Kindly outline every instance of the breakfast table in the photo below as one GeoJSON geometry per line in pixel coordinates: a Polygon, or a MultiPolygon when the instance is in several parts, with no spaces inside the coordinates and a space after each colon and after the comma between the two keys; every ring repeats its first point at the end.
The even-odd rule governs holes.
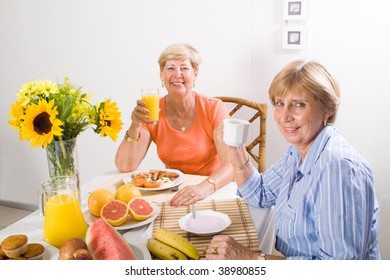
{"type": "MultiPolygon", "coordinates": [[[[230,182],[205,199],[196,203],[198,209],[205,209],[209,207],[215,210],[227,213],[233,221],[230,231],[224,232],[221,234],[229,234],[238,239],[243,238],[243,241],[247,241],[258,249],[267,254],[274,252],[275,233],[274,229],[273,212],[273,208],[264,209],[252,207],[248,205],[240,198],[236,195],[237,187],[236,182],[230,182]],[[240,215],[236,214],[238,212],[242,213],[240,215]]],[[[158,205],[160,211],[159,216],[149,223],[128,229],[122,230],[118,230],[133,248],[135,252],[140,259],[152,259],[146,247],[147,240],[152,236],[153,228],[157,226],[170,228],[174,230],[178,229],[177,221],[182,216],[191,211],[189,207],[182,207],[174,208],[169,206],[169,201],[176,194],[172,187],[167,189],[155,191],[148,190],[141,192],[144,198],[158,205]]],[[[38,242],[44,245],[46,249],[44,255],[44,260],[54,259],[58,259],[58,249],[45,242],[42,238],[43,224],[43,219],[38,210],[0,231],[0,240],[4,240],[7,236],[17,234],[24,234],[28,236],[30,242],[38,242]]],[[[114,191],[125,182],[123,180],[130,173],[120,173],[116,171],[108,171],[81,185],[81,207],[86,219],[88,210],[87,201],[89,194],[93,191],[100,188],[105,188],[114,191]]],[[[182,188],[185,186],[199,183],[207,178],[206,176],[184,174],[184,178],[178,187],[182,188]]],[[[195,237],[191,242],[198,242],[200,246],[207,246],[206,242],[210,240],[203,237],[195,237]]]]}

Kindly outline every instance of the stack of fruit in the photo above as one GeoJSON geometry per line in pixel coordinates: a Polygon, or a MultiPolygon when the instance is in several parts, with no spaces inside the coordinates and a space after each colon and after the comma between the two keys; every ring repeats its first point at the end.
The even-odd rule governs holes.
{"type": "Polygon", "coordinates": [[[113,226],[121,226],[126,222],[129,216],[129,213],[134,220],[141,221],[145,220],[151,217],[153,213],[153,207],[147,200],[143,199],[140,191],[136,186],[129,184],[124,184],[114,193],[106,189],[98,189],[91,193],[88,199],[88,207],[91,214],[97,217],[101,217],[113,226]]]}
{"type": "Polygon", "coordinates": [[[153,255],[159,259],[166,260],[176,260],[199,259],[200,257],[199,253],[195,246],[189,241],[183,237],[169,230],[164,229],[160,228],[155,228],[153,232],[153,237],[147,241],[147,248],[153,255]]]}

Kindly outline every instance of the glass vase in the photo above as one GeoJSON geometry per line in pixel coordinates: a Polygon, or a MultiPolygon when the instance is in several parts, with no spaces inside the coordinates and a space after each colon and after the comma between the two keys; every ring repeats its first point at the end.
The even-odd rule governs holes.
{"type": "Polygon", "coordinates": [[[49,174],[50,178],[61,176],[73,176],[76,178],[77,190],[77,194],[80,202],[81,202],[80,189],[79,169],[78,162],[77,141],[77,137],[72,139],[68,140],[53,141],[47,146],[46,151],[48,163],[49,174]]]}

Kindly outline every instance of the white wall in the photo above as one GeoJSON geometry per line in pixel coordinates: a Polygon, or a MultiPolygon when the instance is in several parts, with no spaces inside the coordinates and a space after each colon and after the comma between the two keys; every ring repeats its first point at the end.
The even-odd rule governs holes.
{"type": "MultiPolygon", "coordinates": [[[[82,86],[93,93],[92,101],[97,102],[108,96],[119,103],[126,129],[129,124],[131,111],[142,87],[149,86],[160,87],[157,59],[163,48],[172,43],[179,42],[190,43],[201,51],[203,59],[196,88],[199,92],[212,96],[222,95],[243,97],[268,103],[267,90],[272,78],[280,68],[295,58],[311,58],[321,61],[332,69],[339,80],[342,90],[342,102],[337,123],[339,130],[371,163],[375,177],[377,194],[381,206],[380,237],[382,257],[390,260],[390,247],[386,237],[390,234],[389,209],[390,194],[387,185],[387,171],[390,164],[390,129],[386,123],[390,116],[388,107],[390,92],[388,80],[390,57],[388,52],[390,19],[388,12],[390,5],[386,0],[308,0],[307,32],[307,48],[303,50],[282,50],[282,29],[285,23],[282,18],[283,0],[163,0],[110,0],[67,0],[0,0],[0,91],[2,100],[0,107],[0,201],[14,203],[26,208],[35,208],[37,204],[37,188],[48,176],[45,150],[30,148],[28,142],[20,142],[17,133],[5,122],[10,119],[8,113],[19,89],[24,83],[38,79],[49,79],[60,82],[66,74],[74,84],[82,86]]],[[[90,130],[81,134],[78,141],[81,181],[85,182],[108,170],[115,170],[114,157],[119,144],[99,137],[90,130]]],[[[288,146],[276,129],[270,108],[268,122],[267,165],[275,162],[288,146]]],[[[147,156],[142,166],[161,166],[153,148],[147,156]]]]}

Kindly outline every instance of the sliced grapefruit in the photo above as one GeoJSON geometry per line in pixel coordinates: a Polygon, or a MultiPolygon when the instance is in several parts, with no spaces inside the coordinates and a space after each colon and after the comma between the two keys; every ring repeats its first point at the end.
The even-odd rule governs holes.
{"type": "Polygon", "coordinates": [[[128,217],[128,212],[129,212],[127,204],[119,200],[113,200],[104,205],[101,210],[100,215],[106,221],[113,226],[119,226],[123,224],[124,224],[128,217]]]}
{"type": "Polygon", "coordinates": [[[133,198],[138,197],[142,197],[141,190],[140,192],[139,188],[131,184],[125,184],[118,188],[117,192],[116,190],[115,199],[120,200],[126,203],[126,204],[133,198]]]}
{"type": "Polygon", "coordinates": [[[151,217],[154,211],[153,207],[150,202],[142,198],[133,198],[128,204],[129,211],[131,216],[136,220],[142,221],[147,219],[151,217]]]}
{"type": "Polygon", "coordinates": [[[99,189],[94,191],[93,191],[88,198],[88,207],[91,213],[95,216],[100,217],[101,208],[107,203],[115,199],[115,195],[110,191],[106,189],[99,189]]]}

